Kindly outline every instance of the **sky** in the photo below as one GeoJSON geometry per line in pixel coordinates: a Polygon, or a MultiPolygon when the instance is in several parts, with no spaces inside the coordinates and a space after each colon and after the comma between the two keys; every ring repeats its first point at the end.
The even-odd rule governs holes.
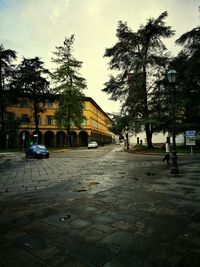
{"type": "Polygon", "coordinates": [[[131,29],[136,32],[143,23],[144,26],[149,18],[157,18],[162,12],[167,11],[168,15],[166,22],[166,26],[171,26],[176,32],[175,36],[164,42],[173,56],[176,56],[181,47],[175,45],[175,40],[184,33],[198,26],[200,21],[200,0],[0,0],[0,44],[3,44],[5,49],[12,49],[16,51],[19,59],[26,58],[32,58],[37,56],[45,63],[45,67],[52,71],[54,67],[51,61],[52,53],[56,46],[62,46],[65,38],[74,34],[75,38],[74,47],[74,57],[83,62],[81,74],[86,80],[87,84],[87,88],[84,92],[86,96],[92,97],[99,106],[106,112],[115,113],[120,110],[120,103],[109,100],[110,96],[103,92],[104,83],[108,81],[111,72],[108,65],[109,59],[104,57],[105,49],[113,46],[117,41],[116,36],[116,32],[118,21],[126,22],[131,29]]]}

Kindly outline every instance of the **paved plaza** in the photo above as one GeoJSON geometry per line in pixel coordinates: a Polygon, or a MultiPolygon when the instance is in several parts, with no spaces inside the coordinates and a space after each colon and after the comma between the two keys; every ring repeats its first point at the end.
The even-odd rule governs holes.
{"type": "Polygon", "coordinates": [[[35,266],[102,267],[166,267],[170,266],[181,267],[199,267],[200,259],[200,156],[180,156],[178,160],[179,164],[180,174],[175,176],[170,173],[171,166],[162,163],[161,155],[136,155],[124,152],[117,146],[105,147],[94,150],[81,150],[53,153],[48,160],[26,159],[22,153],[0,155],[0,266],[30,266],[35,266]]]}

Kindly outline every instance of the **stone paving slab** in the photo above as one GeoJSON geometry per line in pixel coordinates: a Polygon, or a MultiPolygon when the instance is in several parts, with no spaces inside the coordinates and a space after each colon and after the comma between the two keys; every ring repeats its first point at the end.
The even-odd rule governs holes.
{"type": "Polygon", "coordinates": [[[110,262],[105,264],[104,267],[127,267],[138,266],[145,267],[152,267],[156,266],[152,263],[143,259],[137,257],[131,254],[123,253],[123,252],[121,253],[111,261],[110,262]]]}
{"type": "Polygon", "coordinates": [[[17,158],[7,162],[9,168],[0,164],[1,177],[0,182],[8,191],[0,191],[0,266],[33,266],[106,267],[146,266],[160,267],[164,266],[183,267],[187,266],[194,267],[199,266],[200,258],[200,194],[199,190],[200,172],[199,159],[195,158],[189,162],[185,158],[180,163],[180,176],[172,176],[167,165],[163,165],[156,159],[147,159],[143,162],[131,157],[119,158],[109,154],[104,157],[95,159],[91,158],[51,158],[47,160],[29,160],[17,158]]]}

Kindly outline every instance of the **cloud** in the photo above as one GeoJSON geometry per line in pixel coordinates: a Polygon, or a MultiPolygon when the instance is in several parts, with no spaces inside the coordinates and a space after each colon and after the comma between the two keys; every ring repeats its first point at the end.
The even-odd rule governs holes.
{"type": "Polygon", "coordinates": [[[116,43],[116,31],[118,20],[127,21],[128,25],[132,30],[137,31],[141,24],[145,24],[148,18],[153,17],[158,17],[163,11],[168,11],[167,25],[171,25],[177,32],[176,36],[165,43],[174,56],[180,48],[174,45],[175,39],[179,37],[182,33],[191,29],[199,24],[199,17],[198,10],[199,0],[193,0],[115,0],[37,0],[0,0],[0,11],[1,23],[0,34],[1,38],[0,43],[3,43],[4,47],[16,50],[21,56],[28,57],[33,57],[38,56],[46,63],[46,67],[52,68],[51,58],[56,46],[61,46],[65,38],[75,33],[74,54],[77,59],[83,61],[82,75],[86,78],[88,86],[87,95],[93,97],[96,102],[106,111],[117,111],[119,108],[119,103],[115,103],[108,101],[109,96],[102,92],[103,85],[108,79],[109,72],[107,63],[108,59],[102,57],[106,48],[110,47],[116,43]]]}

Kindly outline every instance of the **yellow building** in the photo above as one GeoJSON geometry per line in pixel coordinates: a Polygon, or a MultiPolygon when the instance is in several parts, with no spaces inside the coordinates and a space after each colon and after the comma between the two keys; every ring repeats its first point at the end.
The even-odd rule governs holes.
{"type": "MultiPolygon", "coordinates": [[[[19,134],[17,138],[17,144],[26,146],[32,140],[39,143],[44,144],[48,147],[64,147],[67,143],[67,133],[65,129],[57,126],[54,118],[54,114],[57,107],[57,101],[52,102],[47,99],[45,105],[45,112],[41,112],[38,117],[39,127],[39,136],[35,135],[34,110],[33,106],[33,102],[28,99],[23,98],[19,103],[14,106],[8,108],[8,111],[14,113],[22,118],[22,123],[19,130],[19,134]]],[[[100,144],[112,143],[112,133],[108,130],[112,123],[112,121],[109,117],[99,106],[93,99],[89,97],[85,97],[84,100],[85,107],[83,112],[86,119],[85,120],[80,128],[75,127],[71,127],[70,138],[73,146],[86,146],[89,141],[96,141],[100,144]]]]}

